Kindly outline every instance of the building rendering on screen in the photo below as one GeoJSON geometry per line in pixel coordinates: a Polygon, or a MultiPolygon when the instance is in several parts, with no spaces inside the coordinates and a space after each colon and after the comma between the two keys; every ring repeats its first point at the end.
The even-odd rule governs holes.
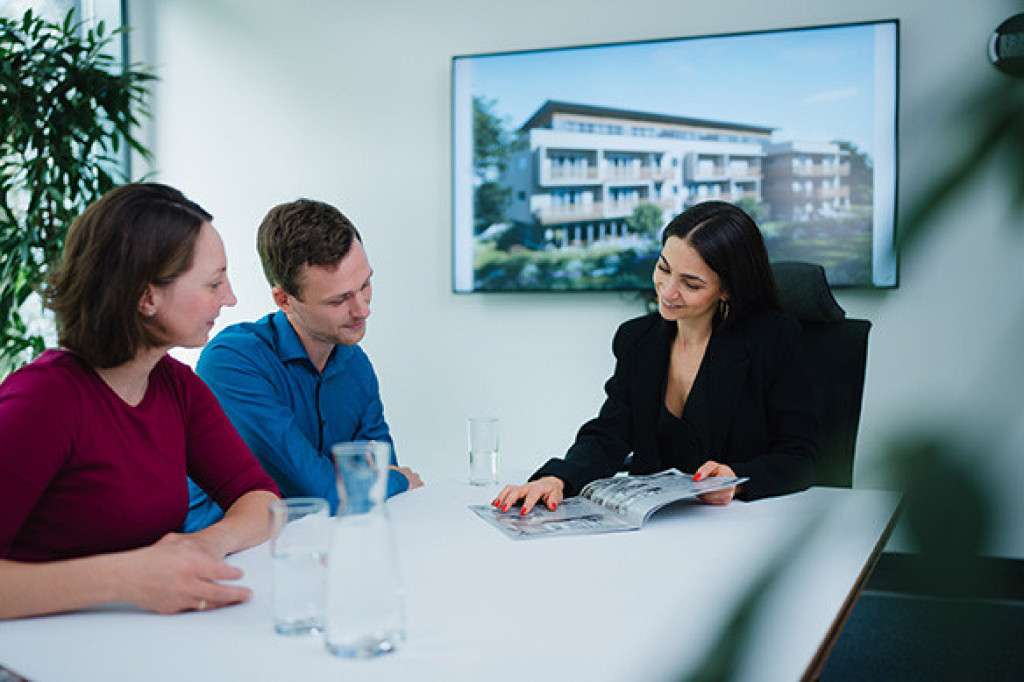
{"type": "Polygon", "coordinates": [[[562,102],[548,101],[519,128],[520,150],[513,153],[501,182],[511,190],[507,219],[526,228],[529,241],[537,245],[562,246],[592,243],[629,236],[627,220],[641,204],[652,204],[661,210],[663,222],[692,204],[713,198],[733,202],[748,199],[765,206],[773,220],[803,220],[836,213],[849,205],[848,166],[837,143],[772,142],[772,128],[562,102]]]}

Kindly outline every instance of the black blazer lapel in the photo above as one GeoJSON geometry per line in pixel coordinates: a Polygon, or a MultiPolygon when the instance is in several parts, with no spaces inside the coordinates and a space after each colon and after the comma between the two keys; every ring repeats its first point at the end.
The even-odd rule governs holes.
{"type": "Polygon", "coordinates": [[[750,361],[744,347],[742,335],[737,329],[712,334],[701,371],[708,371],[708,414],[710,421],[709,428],[712,439],[710,456],[720,458],[725,451],[729,436],[733,428],[736,411],[741,402],[749,369],[750,361]]]}
{"type": "Polygon", "coordinates": [[[657,471],[659,466],[657,451],[657,422],[664,399],[665,383],[667,375],[670,347],[676,331],[675,325],[659,319],[641,341],[634,348],[633,374],[630,381],[632,408],[635,420],[634,449],[634,465],[647,472],[657,471]]]}

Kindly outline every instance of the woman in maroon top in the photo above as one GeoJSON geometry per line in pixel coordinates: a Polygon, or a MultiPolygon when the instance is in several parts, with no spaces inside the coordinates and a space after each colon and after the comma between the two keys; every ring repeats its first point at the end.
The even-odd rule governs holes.
{"type": "Polygon", "coordinates": [[[248,599],[249,589],[223,582],[241,578],[241,570],[224,563],[226,555],[262,542],[268,535],[268,506],[278,492],[232,427],[210,391],[189,368],[166,355],[173,346],[203,346],[221,308],[236,302],[227,278],[224,248],[207,212],[172,188],[155,184],[134,184],[115,189],[87,209],[70,229],[61,265],[44,294],[56,317],[61,350],[50,350],[0,384],[0,619],[73,610],[107,602],[127,602],[160,613],[221,607],[248,599]],[[193,535],[178,534],[187,510],[187,474],[227,511],[222,521],[193,535]]]}

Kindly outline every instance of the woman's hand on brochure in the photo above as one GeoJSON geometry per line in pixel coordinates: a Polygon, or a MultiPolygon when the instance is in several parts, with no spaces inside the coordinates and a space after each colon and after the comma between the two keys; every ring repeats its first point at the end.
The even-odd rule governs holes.
{"type": "Polygon", "coordinates": [[[521,515],[528,514],[538,502],[543,502],[549,510],[554,511],[563,499],[564,491],[564,482],[559,478],[552,476],[546,476],[519,486],[506,486],[491,503],[501,511],[508,511],[513,505],[522,500],[521,515]]]}
{"type": "MultiPolygon", "coordinates": [[[[696,483],[710,477],[736,477],[735,472],[727,465],[718,463],[714,461],[708,461],[699,467],[693,478],[696,483]]],[[[698,496],[704,503],[715,505],[728,505],[734,498],[737,491],[737,486],[731,486],[727,488],[698,496]]]]}

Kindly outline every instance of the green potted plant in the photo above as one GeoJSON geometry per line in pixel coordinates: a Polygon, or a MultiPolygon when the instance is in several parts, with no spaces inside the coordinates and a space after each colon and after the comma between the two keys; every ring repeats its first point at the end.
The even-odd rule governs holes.
{"type": "Polygon", "coordinates": [[[107,31],[102,21],[94,28],[76,20],[72,10],[62,22],[51,22],[29,10],[20,18],[0,17],[0,379],[45,349],[43,330],[33,328],[24,311],[61,254],[68,227],[89,203],[126,179],[125,149],[133,149],[148,159],[149,153],[134,133],[140,115],[147,114],[147,84],[156,77],[136,65],[124,65],[111,51],[113,40],[123,29],[107,31]]]}

